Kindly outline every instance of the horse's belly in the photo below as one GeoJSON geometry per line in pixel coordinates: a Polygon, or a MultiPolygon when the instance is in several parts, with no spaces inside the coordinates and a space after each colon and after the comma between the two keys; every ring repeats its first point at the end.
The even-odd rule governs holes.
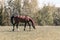
{"type": "Polygon", "coordinates": [[[22,23],[29,21],[25,19],[21,19],[20,22],[24,22],[22,23]]]}

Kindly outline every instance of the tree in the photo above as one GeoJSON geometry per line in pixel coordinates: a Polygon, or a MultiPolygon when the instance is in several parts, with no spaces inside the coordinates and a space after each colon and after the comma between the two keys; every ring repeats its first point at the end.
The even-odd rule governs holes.
{"type": "Polygon", "coordinates": [[[0,25],[3,25],[3,18],[2,11],[3,9],[1,3],[0,6],[0,25]]]}
{"type": "Polygon", "coordinates": [[[33,14],[37,12],[37,0],[24,0],[24,3],[22,9],[23,7],[22,12],[24,15],[28,15],[32,17],[35,15],[33,14]]]}
{"type": "Polygon", "coordinates": [[[15,7],[20,14],[21,11],[21,0],[14,0],[14,9],[15,7]]]}
{"type": "Polygon", "coordinates": [[[40,16],[38,16],[38,21],[40,25],[53,25],[53,14],[55,11],[55,6],[50,6],[48,3],[48,6],[44,5],[44,7],[38,12],[40,16]]]}
{"type": "Polygon", "coordinates": [[[54,25],[60,25],[60,8],[58,7],[56,7],[56,9],[53,15],[54,21],[54,25]]]}
{"type": "Polygon", "coordinates": [[[14,10],[15,12],[15,8],[19,13],[20,15],[20,7],[21,9],[20,5],[21,7],[20,2],[22,0],[7,0],[7,3],[8,5],[5,4],[4,10],[5,8],[4,15],[4,21],[5,25],[11,25],[10,20],[10,18],[13,13],[14,10]]]}

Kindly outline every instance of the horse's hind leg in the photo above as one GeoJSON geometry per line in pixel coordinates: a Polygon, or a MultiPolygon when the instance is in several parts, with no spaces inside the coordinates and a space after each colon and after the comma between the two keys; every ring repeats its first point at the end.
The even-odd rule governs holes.
{"type": "Polygon", "coordinates": [[[25,21],[24,30],[25,32],[26,25],[27,23],[25,21]]]}

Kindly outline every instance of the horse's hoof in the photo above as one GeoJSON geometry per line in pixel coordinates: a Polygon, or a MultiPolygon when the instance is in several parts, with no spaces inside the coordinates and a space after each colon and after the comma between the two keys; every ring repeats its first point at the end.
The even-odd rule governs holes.
{"type": "Polygon", "coordinates": [[[19,29],[16,30],[19,31],[19,29]]]}
{"type": "Polygon", "coordinates": [[[11,30],[14,31],[14,30],[15,29],[11,30]]]}
{"type": "Polygon", "coordinates": [[[25,29],[24,30],[25,32],[25,29]]]}
{"type": "Polygon", "coordinates": [[[29,31],[31,31],[30,29],[29,31]]]}
{"type": "Polygon", "coordinates": [[[15,30],[18,32],[19,32],[19,29],[15,30]]]}
{"type": "Polygon", "coordinates": [[[34,29],[36,29],[35,26],[34,29]]]}

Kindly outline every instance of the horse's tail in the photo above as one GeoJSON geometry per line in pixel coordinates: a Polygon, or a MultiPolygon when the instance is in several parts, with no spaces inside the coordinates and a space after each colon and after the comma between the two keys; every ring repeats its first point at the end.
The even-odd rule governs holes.
{"type": "Polygon", "coordinates": [[[11,20],[12,25],[13,23],[14,15],[13,17],[12,15],[11,20]]]}
{"type": "Polygon", "coordinates": [[[35,26],[35,24],[33,20],[31,18],[30,21],[32,23],[32,27],[35,29],[36,29],[35,26]]]}

